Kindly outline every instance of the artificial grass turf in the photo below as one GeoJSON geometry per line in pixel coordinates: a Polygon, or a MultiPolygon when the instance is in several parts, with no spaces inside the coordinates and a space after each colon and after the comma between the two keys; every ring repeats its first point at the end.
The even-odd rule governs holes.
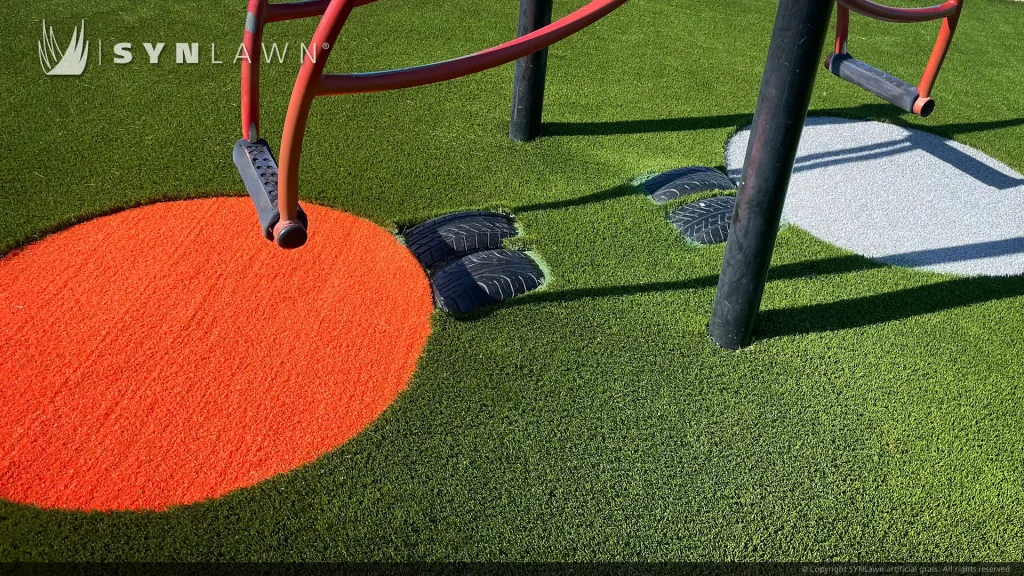
{"type": "Polygon", "coordinates": [[[44,239],[0,260],[0,337],[5,343],[0,369],[10,384],[0,390],[0,499],[64,510],[156,510],[218,497],[310,462],[355,436],[385,410],[406,386],[429,335],[432,305],[428,280],[413,255],[379,225],[312,204],[308,213],[319,220],[319,250],[283,251],[253,235],[252,204],[241,197],[159,203],[95,219],[44,239]]]}
{"type": "MultiPolygon", "coordinates": [[[[382,223],[407,222],[458,209],[500,206],[512,212],[553,274],[546,290],[467,317],[434,316],[431,338],[409,390],[365,432],[311,465],[217,500],[156,514],[77,514],[0,503],[0,559],[471,559],[1022,560],[1022,380],[1024,278],[960,279],[879,266],[788,228],[780,235],[756,345],[738,354],[719,351],[704,336],[723,248],[696,249],[679,240],[658,208],[627,183],[641,175],[685,165],[720,165],[726,137],[750,121],[775,7],[768,1],[669,2],[633,0],[620,11],[551,51],[544,140],[523,147],[506,140],[511,67],[438,86],[378,95],[334,98],[314,104],[302,173],[302,196],[382,223]]],[[[104,2],[85,13],[52,0],[19,2],[9,8],[4,54],[24,54],[0,70],[5,142],[0,187],[7,202],[0,218],[3,249],[88,215],[147,200],[241,192],[229,153],[237,134],[237,69],[231,65],[149,66],[140,47],[133,66],[92,68],[80,79],[49,79],[37,69],[33,50],[42,17],[65,28],[85,17],[107,47],[116,41],[198,41],[238,45],[243,17],[237,4],[104,2]]],[[[876,119],[912,125],[970,144],[1019,170],[1024,169],[1024,103],[1014,95],[1024,72],[1016,36],[1024,6],[1000,0],[972,0],[936,91],[938,110],[927,122],[906,116],[853,87],[820,73],[812,107],[815,114],[876,119]]],[[[357,10],[329,69],[366,70],[426,62],[483,48],[514,35],[516,2],[386,0],[357,10]]],[[[857,56],[910,80],[921,72],[937,26],[899,26],[856,19],[850,48],[857,56]]],[[[295,72],[295,64],[266,67],[263,88],[264,136],[277,139],[295,72]]],[[[273,24],[265,38],[308,42],[314,23],[273,24]]]]}

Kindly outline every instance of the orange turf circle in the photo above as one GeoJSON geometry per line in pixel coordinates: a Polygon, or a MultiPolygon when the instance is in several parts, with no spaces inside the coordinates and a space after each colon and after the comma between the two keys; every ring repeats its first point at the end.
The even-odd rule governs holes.
{"type": "Polygon", "coordinates": [[[247,198],[221,198],[156,204],[92,220],[35,243],[0,260],[0,498],[51,508],[115,510],[160,509],[222,495],[307,463],[347,441],[377,417],[408,383],[430,331],[431,297],[427,279],[412,255],[382,228],[351,215],[312,205],[306,207],[312,223],[309,245],[296,251],[281,250],[260,236],[255,213],[247,198]]]}

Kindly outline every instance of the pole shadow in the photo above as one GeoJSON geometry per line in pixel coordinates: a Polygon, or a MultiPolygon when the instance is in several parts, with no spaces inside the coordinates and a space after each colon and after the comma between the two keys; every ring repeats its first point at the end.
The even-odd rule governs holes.
{"type": "MultiPolygon", "coordinates": [[[[996,189],[1003,190],[1024,184],[1023,180],[990,167],[944,142],[937,145],[938,140],[912,133],[906,139],[854,148],[835,152],[810,155],[798,158],[795,172],[876,158],[882,158],[921,149],[972,177],[996,189]]],[[[543,137],[625,135],[727,128],[740,128],[751,123],[753,114],[726,114],[714,116],[596,122],[568,123],[552,122],[543,124],[543,137]]],[[[889,120],[901,127],[919,130],[923,127],[902,121],[903,112],[888,104],[864,104],[853,107],[811,110],[811,115],[856,119],[879,118],[889,120]]],[[[637,188],[629,185],[622,185],[577,198],[525,205],[516,209],[520,212],[526,212],[573,207],[618,198],[640,192],[637,188]]],[[[1024,118],[992,121],[928,126],[929,131],[948,138],[961,134],[1020,126],[1024,126],[1024,118]]],[[[726,173],[735,180],[740,177],[740,170],[731,170],[726,173]]]]}
{"type": "Polygon", "coordinates": [[[958,278],[932,284],[880,294],[849,299],[831,303],[762,311],[758,319],[757,339],[764,339],[845,330],[886,323],[988,302],[1024,296],[1024,277],[980,277],[958,278]]]}
{"type": "MultiPolygon", "coordinates": [[[[740,128],[752,123],[753,113],[734,113],[721,115],[689,117],[624,120],[593,122],[547,122],[542,125],[542,136],[547,137],[631,135],[729,128],[740,128]]],[[[902,127],[922,129],[950,138],[961,134],[1024,126],[1024,118],[1017,118],[988,121],[937,125],[924,125],[912,124],[903,120],[908,114],[888,104],[863,104],[846,108],[826,108],[811,110],[809,116],[830,116],[856,120],[873,119],[887,120],[902,127]]]]}
{"type": "Polygon", "coordinates": [[[1024,253],[1024,236],[999,240],[983,242],[882,256],[876,257],[878,261],[897,266],[910,267],[918,267],[1013,255],[1024,253]]]}
{"type": "Polygon", "coordinates": [[[626,184],[622,184],[617,186],[580,197],[554,201],[523,205],[513,209],[513,213],[522,213],[566,208],[579,206],[606,201],[640,193],[640,191],[637,187],[626,184]]]}
{"type": "MultiPolygon", "coordinates": [[[[1024,276],[1007,277],[970,277],[954,278],[922,286],[827,303],[760,311],[757,322],[756,341],[785,337],[846,330],[882,324],[1008,298],[1024,297],[1024,276]]],[[[643,294],[713,289],[717,286],[718,275],[711,275],[681,281],[609,286],[532,293],[466,314],[453,316],[458,321],[473,321],[485,318],[498,311],[522,306],[572,303],[589,299],[625,297],[643,294]]],[[[891,267],[885,264],[855,255],[837,257],[772,266],[768,275],[768,282],[844,274],[891,267]]]]}
{"type": "MultiPolygon", "coordinates": [[[[630,285],[616,285],[553,291],[543,291],[531,293],[465,314],[455,315],[457,319],[470,321],[486,317],[498,310],[536,304],[563,304],[589,299],[621,297],[643,294],[697,290],[715,288],[718,282],[718,275],[710,275],[691,279],[668,282],[658,282],[630,285]]],[[[770,269],[768,277],[769,282],[849,273],[887,267],[886,265],[855,255],[792,263],[776,266],[770,269]]]]}
{"type": "Polygon", "coordinates": [[[749,124],[752,120],[752,114],[743,113],[712,116],[613,121],[572,123],[564,122],[547,122],[542,125],[542,136],[547,137],[584,136],[608,136],[690,131],[710,129],[732,128],[749,124]]]}
{"type": "MultiPolygon", "coordinates": [[[[1024,185],[1024,179],[1013,173],[1007,173],[988,165],[950,144],[948,139],[913,128],[906,128],[909,132],[902,137],[866,145],[808,154],[797,156],[794,173],[808,172],[813,170],[879,159],[891,158],[903,154],[918,151],[924,152],[971,178],[989,187],[1002,191],[1024,185]]],[[[809,119],[807,124],[818,128],[845,124],[822,119],[809,119]]]]}

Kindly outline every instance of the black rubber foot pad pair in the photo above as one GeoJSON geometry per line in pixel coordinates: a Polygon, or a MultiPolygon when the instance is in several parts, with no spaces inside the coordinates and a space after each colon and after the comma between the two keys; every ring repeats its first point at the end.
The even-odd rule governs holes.
{"type": "Polygon", "coordinates": [[[466,313],[483,306],[506,300],[538,288],[544,282],[544,276],[538,265],[526,253],[501,249],[505,239],[517,236],[518,231],[508,216],[494,212],[478,211],[449,214],[415,226],[404,233],[405,243],[426,271],[436,270],[431,277],[435,303],[443,311],[457,313],[466,313]]]}
{"type": "Polygon", "coordinates": [[[435,273],[431,279],[435,303],[441,310],[452,313],[466,313],[486,305],[504,301],[536,289],[542,285],[544,277],[540,268],[525,252],[497,249],[467,255],[449,264],[435,273]]]}
{"type": "Polygon", "coordinates": [[[680,234],[692,241],[704,245],[719,244],[727,241],[729,228],[735,206],[735,196],[721,196],[690,203],[668,213],[667,218],[680,234]]]}
{"type": "Polygon", "coordinates": [[[516,236],[518,232],[510,218],[502,214],[492,212],[480,211],[449,214],[418,225],[408,230],[404,236],[407,245],[424,269],[429,270],[436,268],[452,260],[474,253],[501,248],[504,239],[516,236]]]}
{"type": "Polygon", "coordinates": [[[681,197],[703,192],[720,190],[729,191],[736,190],[736,184],[725,174],[713,168],[701,167],[686,167],[663,173],[650,179],[643,184],[644,190],[652,200],[659,204],[664,204],[681,197]]]}

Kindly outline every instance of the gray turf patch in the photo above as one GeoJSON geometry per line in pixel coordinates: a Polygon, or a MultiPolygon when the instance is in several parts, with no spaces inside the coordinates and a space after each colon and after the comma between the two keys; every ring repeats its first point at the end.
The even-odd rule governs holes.
{"type": "MultiPolygon", "coordinates": [[[[835,245],[888,264],[953,274],[1003,276],[1024,274],[1024,176],[976,149],[929,133],[876,122],[829,118],[809,118],[802,138],[784,212],[784,219],[835,245]]],[[[738,175],[745,156],[749,127],[732,138],[726,146],[726,162],[730,175],[738,175]]]]}

